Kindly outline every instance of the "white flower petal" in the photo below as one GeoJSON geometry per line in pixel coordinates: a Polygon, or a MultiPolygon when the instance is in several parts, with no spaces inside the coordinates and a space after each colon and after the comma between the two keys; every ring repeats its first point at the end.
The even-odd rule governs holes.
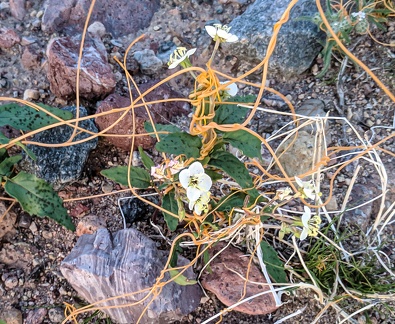
{"type": "Polygon", "coordinates": [[[179,180],[183,188],[186,189],[188,188],[190,180],[190,173],[189,169],[185,169],[181,171],[179,175],[179,180]]]}
{"type": "Polygon", "coordinates": [[[304,188],[303,191],[306,196],[310,199],[314,200],[315,198],[315,192],[314,194],[315,190],[312,188],[304,188]]]}
{"type": "Polygon", "coordinates": [[[300,235],[300,239],[301,241],[306,239],[308,234],[308,229],[304,227],[300,235]]]}
{"type": "Polygon", "coordinates": [[[194,175],[204,174],[204,169],[201,163],[197,161],[190,165],[188,169],[190,173],[190,176],[196,176],[194,175]]]}
{"type": "Polygon", "coordinates": [[[299,187],[303,188],[304,185],[302,180],[299,178],[295,176],[295,180],[299,187]]]}
{"type": "MultiPolygon", "coordinates": [[[[232,83],[226,86],[228,87],[224,90],[227,92],[230,97],[231,95],[231,97],[236,95],[238,91],[238,86],[236,85],[238,84],[232,83]]],[[[225,84],[228,82],[226,81],[222,82],[219,83],[221,84],[225,84]]]]}
{"type": "Polygon", "coordinates": [[[305,206],[304,205],[304,210],[305,210],[304,214],[303,214],[301,219],[302,219],[303,226],[308,229],[309,225],[309,223],[308,223],[311,218],[311,211],[309,207],[305,206]]]}
{"type": "Polygon", "coordinates": [[[198,200],[201,195],[201,191],[198,188],[192,187],[191,186],[187,188],[187,197],[189,200],[190,201],[194,201],[198,200]]]}
{"type": "Polygon", "coordinates": [[[191,48],[193,49],[188,50],[186,54],[187,57],[189,57],[195,53],[196,52],[196,48],[191,48]]]}
{"type": "Polygon", "coordinates": [[[189,205],[188,206],[190,210],[193,210],[194,206],[196,202],[197,201],[191,201],[193,200],[189,201],[189,205]]]}
{"type": "Polygon", "coordinates": [[[198,183],[198,187],[201,191],[205,191],[205,192],[209,191],[212,185],[212,181],[210,177],[206,174],[202,174],[199,176],[198,183]]]}
{"type": "Polygon", "coordinates": [[[231,42],[236,42],[238,41],[238,37],[236,35],[230,34],[229,33],[229,37],[226,39],[226,42],[233,43],[231,42]]]}
{"type": "Polygon", "coordinates": [[[184,59],[180,59],[173,62],[173,63],[169,65],[168,69],[173,69],[179,65],[179,62],[180,64],[183,60],[184,59]]]}
{"type": "Polygon", "coordinates": [[[210,37],[214,38],[217,34],[217,28],[216,28],[213,26],[205,26],[206,31],[210,36],[210,37]]]}
{"type": "Polygon", "coordinates": [[[228,39],[231,34],[230,34],[226,31],[220,28],[218,28],[216,32],[217,36],[226,40],[228,39]]]}

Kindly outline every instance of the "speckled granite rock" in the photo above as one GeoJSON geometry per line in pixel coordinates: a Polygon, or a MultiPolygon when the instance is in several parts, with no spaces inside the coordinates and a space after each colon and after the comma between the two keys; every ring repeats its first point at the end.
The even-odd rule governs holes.
{"type": "MultiPolygon", "coordinates": [[[[167,252],[158,250],[154,242],[135,229],[130,228],[116,232],[112,238],[107,229],[100,229],[93,235],[86,234],[80,237],[75,247],[62,263],[60,269],[63,275],[78,293],[90,303],[96,302],[114,296],[135,292],[152,287],[163,269],[167,259],[167,252]]],[[[201,290],[197,284],[193,285],[181,286],[171,282],[164,286],[157,298],[150,303],[152,298],[148,297],[144,302],[132,306],[103,309],[114,320],[118,323],[135,323],[146,306],[149,304],[148,309],[144,314],[139,323],[166,324],[176,320],[193,311],[200,302],[201,290]]],[[[138,301],[145,297],[147,293],[139,293],[103,303],[104,306],[121,305],[138,301]]],[[[188,279],[196,279],[190,267],[184,274],[188,279]]],[[[179,255],[178,260],[180,266],[190,262],[179,255]]],[[[165,273],[163,281],[170,280],[169,274],[165,273]]]]}
{"type": "MultiPolygon", "coordinates": [[[[37,157],[37,161],[33,161],[25,155],[25,159],[20,163],[21,167],[29,172],[33,173],[37,176],[56,186],[65,183],[76,180],[80,176],[86,160],[90,151],[96,147],[98,140],[96,138],[79,144],[53,148],[34,145],[28,145],[28,147],[37,157]]],[[[36,134],[32,139],[32,141],[43,143],[57,144],[68,141],[73,131],[72,127],[66,126],[59,126],[36,134]]],[[[79,123],[79,127],[97,133],[97,128],[92,120],[84,120],[79,123]]],[[[74,138],[74,142],[91,136],[91,134],[81,132],[74,138]]],[[[80,118],[87,115],[86,109],[80,106],[80,118]]],[[[76,106],[71,106],[64,109],[72,112],[75,116],[76,110],[76,106]]]]}
{"type": "MultiPolygon", "coordinates": [[[[300,0],[291,11],[290,20],[282,26],[277,41],[276,48],[270,62],[271,74],[274,68],[275,72],[279,72],[286,78],[300,74],[309,68],[314,58],[318,55],[322,48],[318,41],[325,39],[325,35],[318,31],[317,26],[310,22],[296,19],[303,16],[312,16],[317,10],[314,0],[300,0]]],[[[279,1],[265,0],[257,0],[251,4],[243,14],[236,18],[228,25],[232,27],[231,32],[239,37],[239,41],[235,43],[226,44],[226,53],[235,56],[241,61],[246,61],[255,64],[259,63],[265,56],[267,47],[273,33],[273,26],[278,21],[289,4],[290,1],[283,0],[279,1]]]]}

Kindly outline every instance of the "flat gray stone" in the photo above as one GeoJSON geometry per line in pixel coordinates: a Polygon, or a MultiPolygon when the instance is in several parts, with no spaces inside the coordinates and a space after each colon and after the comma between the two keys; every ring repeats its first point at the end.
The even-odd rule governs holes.
{"type": "MultiPolygon", "coordinates": [[[[303,16],[311,16],[318,11],[314,0],[300,0],[294,7],[291,12],[289,21],[282,26],[279,34],[277,40],[276,48],[270,60],[270,73],[277,72],[281,73],[286,78],[301,74],[309,68],[314,58],[318,55],[322,48],[318,40],[325,40],[325,34],[319,31],[316,25],[310,22],[297,19],[303,16]]],[[[251,4],[243,14],[235,18],[229,25],[232,28],[230,32],[238,36],[240,41],[225,45],[226,54],[234,55],[241,61],[246,61],[253,64],[256,64],[263,60],[266,54],[266,50],[273,33],[273,27],[280,19],[289,4],[290,1],[286,0],[273,1],[271,0],[257,0],[251,4]]]]}
{"type": "MultiPolygon", "coordinates": [[[[129,228],[115,233],[113,238],[107,229],[98,229],[96,233],[82,235],[69,255],[65,258],[60,267],[62,274],[79,294],[90,303],[96,302],[108,298],[139,291],[153,286],[164,268],[168,253],[157,249],[155,242],[145,236],[135,229],[129,228]]],[[[149,303],[148,309],[144,314],[139,323],[166,324],[181,318],[194,310],[200,302],[201,290],[197,284],[184,286],[171,282],[164,286],[159,295],[150,303],[152,296],[143,301],[132,306],[102,309],[117,323],[136,323],[140,315],[149,303]]],[[[147,292],[131,295],[102,303],[103,306],[118,306],[135,303],[145,297],[147,292]]],[[[196,276],[190,267],[184,274],[189,279],[195,279],[196,276]]],[[[189,264],[188,260],[179,255],[178,260],[178,266],[189,264]]],[[[171,277],[166,273],[162,282],[168,281],[171,277]]]]}
{"type": "MultiPolygon", "coordinates": [[[[28,148],[36,155],[37,159],[35,162],[26,156],[24,160],[20,164],[23,169],[34,174],[39,177],[56,186],[69,182],[77,180],[80,176],[90,151],[96,147],[98,140],[97,138],[75,145],[70,145],[62,147],[46,147],[34,145],[28,145],[28,148]]],[[[41,132],[35,135],[31,141],[50,144],[56,144],[68,141],[73,131],[72,127],[64,125],[41,132]]],[[[92,120],[79,121],[79,127],[97,133],[97,128],[92,120]]],[[[73,141],[78,141],[91,136],[89,133],[79,132],[73,141]]],[[[64,107],[64,109],[72,112],[75,116],[76,110],[76,106],[64,107]]],[[[80,117],[87,116],[87,112],[84,107],[80,107],[80,117]]]]}

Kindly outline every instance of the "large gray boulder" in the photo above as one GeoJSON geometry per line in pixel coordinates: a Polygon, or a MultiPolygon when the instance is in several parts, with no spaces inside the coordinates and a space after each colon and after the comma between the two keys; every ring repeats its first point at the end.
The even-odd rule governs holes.
{"type": "MultiPolygon", "coordinates": [[[[108,306],[119,306],[114,308],[106,308],[102,310],[118,323],[136,323],[140,315],[145,312],[139,323],[166,324],[180,319],[195,309],[200,302],[201,290],[197,284],[183,286],[170,282],[157,291],[158,295],[153,301],[153,295],[142,301],[163,271],[168,257],[168,252],[157,250],[156,243],[135,229],[130,228],[116,232],[113,238],[107,229],[98,229],[95,234],[85,234],[80,237],[75,247],[62,263],[60,269],[66,279],[80,295],[90,303],[97,302],[109,298],[127,294],[127,295],[98,304],[99,307],[108,306]],[[147,289],[146,291],[136,294],[132,293],[147,289]],[[148,304],[148,310],[143,311],[148,304]]],[[[184,275],[189,279],[196,279],[192,269],[188,268],[184,275]]],[[[178,260],[178,266],[186,265],[190,262],[179,255],[178,260]]],[[[170,280],[169,272],[166,272],[161,282],[166,282],[170,280]]]]}
{"type": "MultiPolygon", "coordinates": [[[[276,48],[270,60],[270,68],[281,74],[286,78],[300,74],[307,70],[316,56],[318,55],[322,48],[319,42],[325,40],[325,34],[319,31],[317,26],[311,22],[297,19],[303,16],[313,16],[317,11],[316,5],[314,0],[300,0],[294,7],[291,12],[289,21],[282,26],[279,34],[277,40],[276,48]]],[[[290,1],[286,0],[272,1],[274,0],[257,0],[251,4],[243,14],[235,18],[229,25],[232,29],[231,32],[239,37],[239,41],[226,46],[226,53],[237,56],[240,61],[246,61],[253,64],[257,64],[262,61],[266,54],[266,50],[273,33],[273,27],[280,19],[289,4],[290,1]]]]}

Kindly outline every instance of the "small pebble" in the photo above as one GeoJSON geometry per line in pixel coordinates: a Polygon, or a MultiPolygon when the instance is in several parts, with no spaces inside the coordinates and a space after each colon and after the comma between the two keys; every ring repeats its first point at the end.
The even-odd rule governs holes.
{"type": "Polygon", "coordinates": [[[24,92],[23,99],[26,100],[38,100],[40,98],[40,94],[38,90],[34,89],[26,89],[24,92]]]}
{"type": "Polygon", "coordinates": [[[15,276],[11,276],[7,278],[4,283],[5,287],[9,289],[12,289],[18,286],[18,278],[15,276]]]}

